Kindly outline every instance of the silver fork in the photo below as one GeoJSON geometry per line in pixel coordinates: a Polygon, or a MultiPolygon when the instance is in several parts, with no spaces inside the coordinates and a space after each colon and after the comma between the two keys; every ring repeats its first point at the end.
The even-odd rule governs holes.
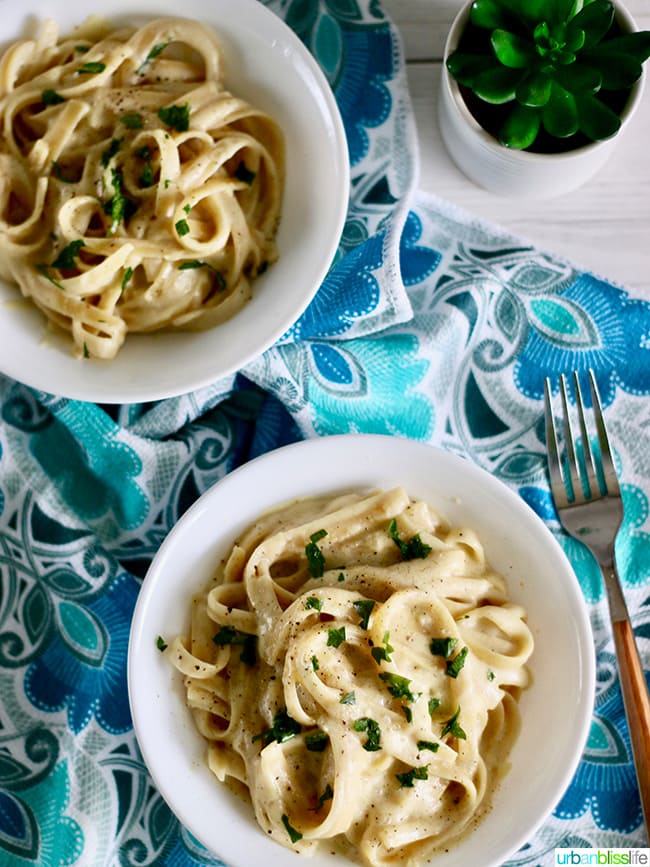
{"type": "Polygon", "coordinates": [[[646,830],[650,838],[650,698],[617,569],[615,557],[615,543],[623,518],[623,506],[594,373],[589,370],[589,381],[598,445],[598,450],[591,447],[578,373],[574,371],[573,380],[580,439],[576,438],[570,419],[567,383],[564,373],[560,378],[565,460],[561,460],[558,434],[553,413],[550,380],[546,378],[544,387],[545,427],[551,490],[561,524],[569,533],[588,547],[599,564],[605,584],[621,686],[646,830]]]}

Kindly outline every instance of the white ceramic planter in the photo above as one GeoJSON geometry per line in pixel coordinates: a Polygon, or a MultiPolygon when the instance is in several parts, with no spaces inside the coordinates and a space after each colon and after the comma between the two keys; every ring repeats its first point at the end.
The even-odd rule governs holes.
{"type": "MultiPolygon", "coordinates": [[[[621,127],[615,136],[565,153],[543,154],[506,148],[480,126],[470,112],[461,94],[458,84],[447,71],[446,60],[458,45],[462,33],[469,19],[471,2],[467,2],[457,15],[449,32],[445,47],[439,101],[439,122],[442,138],[451,157],[464,174],[476,184],[505,197],[522,198],[549,198],[578,188],[597,172],[610,156],[640,102],[647,75],[646,70],[633,88],[629,99],[621,115],[621,127]]],[[[625,8],[617,4],[617,17],[624,30],[633,31],[639,28],[625,8]]]]}

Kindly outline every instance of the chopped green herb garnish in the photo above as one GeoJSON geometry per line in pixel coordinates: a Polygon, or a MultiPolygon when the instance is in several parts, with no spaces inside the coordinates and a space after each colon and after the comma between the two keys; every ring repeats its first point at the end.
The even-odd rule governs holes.
{"type": "Polygon", "coordinates": [[[177,131],[182,132],[189,130],[190,108],[189,102],[183,105],[174,105],[167,107],[161,107],[158,111],[158,117],[164,124],[177,131]]]}
{"type": "Polygon", "coordinates": [[[69,243],[66,247],[61,250],[56,258],[50,265],[62,271],[72,271],[77,267],[75,259],[79,254],[81,248],[85,246],[85,242],[80,239],[69,243]]]}
{"type": "Polygon", "coordinates": [[[212,637],[213,643],[218,646],[223,646],[237,644],[243,644],[243,639],[246,635],[230,625],[223,625],[212,637]]]}
{"type": "Polygon", "coordinates": [[[261,732],[253,736],[253,741],[262,740],[264,746],[274,741],[281,743],[286,741],[292,738],[301,732],[301,727],[299,723],[290,717],[285,708],[274,715],[272,727],[261,732]]]}
{"type": "Polygon", "coordinates": [[[346,639],[346,633],[345,626],[338,628],[330,628],[328,631],[328,635],[327,646],[338,648],[346,639]]]}
{"type": "Polygon", "coordinates": [[[91,62],[93,61],[85,63],[76,70],[76,74],[98,74],[104,71],[106,67],[106,64],[102,62],[91,62]]]}
{"type": "Polygon", "coordinates": [[[121,145],[121,139],[113,138],[108,148],[102,153],[101,158],[102,165],[107,168],[111,160],[117,153],[121,145]]]}
{"type": "Polygon", "coordinates": [[[166,649],[168,645],[165,641],[162,636],[158,635],[157,639],[156,640],[156,646],[158,650],[162,652],[166,649]]]}
{"type": "Polygon", "coordinates": [[[388,531],[391,538],[395,543],[399,549],[402,557],[405,561],[416,559],[422,559],[426,558],[432,547],[422,542],[419,533],[414,535],[406,542],[401,539],[398,532],[396,520],[393,518],[389,525],[388,531]]]}
{"type": "Polygon", "coordinates": [[[152,155],[150,147],[148,145],[144,145],[138,149],[135,153],[138,158],[148,162],[152,159],[152,155]]]}
{"type": "Polygon", "coordinates": [[[59,282],[49,273],[47,264],[41,263],[36,265],[36,270],[50,282],[54,285],[61,290],[65,291],[65,287],[59,282]]]}
{"type": "Polygon", "coordinates": [[[410,679],[390,672],[381,672],[378,677],[388,684],[388,690],[393,697],[400,698],[405,698],[409,701],[414,701],[415,699],[410,689],[410,679]]]}
{"type": "Polygon", "coordinates": [[[314,655],[312,655],[311,660],[312,668],[315,672],[319,670],[319,665],[318,658],[314,655]]]}
{"type": "Polygon", "coordinates": [[[391,662],[390,656],[394,649],[388,642],[390,636],[388,632],[384,632],[383,647],[373,647],[370,652],[377,665],[381,665],[382,662],[391,662]]]}
{"type": "Polygon", "coordinates": [[[220,646],[242,646],[242,651],[240,655],[240,660],[248,665],[254,665],[257,658],[256,647],[257,639],[255,635],[242,632],[228,625],[223,625],[219,630],[212,638],[215,645],[220,646]]]}
{"type": "Polygon", "coordinates": [[[402,705],[402,710],[404,714],[406,720],[409,725],[412,721],[412,712],[411,708],[405,705],[402,705]]]}
{"type": "Polygon", "coordinates": [[[367,717],[363,717],[355,721],[353,726],[355,731],[360,732],[365,732],[367,736],[366,740],[362,746],[367,751],[377,751],[381,749],[380,741],[381,737],[381,732],[379,724],[373,719],[367,717]]]}
{"type": "Polygon", "coordinates": [[[190,228],[188,223],[185,219],[181,219],[175,223],[175,228],[179,236],[182,237],[190,232],[190,228]]]}
{"type": "Polygon", "coordinates": [[[390,663],[391,659],[390,654],[395,650],[389,643],[389,632],[385,631],[383,638],[383,647],[374,647],[371,649],[371,653],[378,665],[385,661],[390,663]]]}
{"type": "Polygon", "coordinates": [[[314,752],[323,752],[326,748],[329,741],[329,735],[324,732],[317,732],[305,735],[305,745],[307,750],[314,752]]]}
{"type": "Polygon", "coordinates": [[[141,114],[137,112],[130,112],[120,116],[120,121],[126,128],[131,130],[140,129],[143,127],[143,118],[141,114]]]}
{"type": "Polygon", "coordinates": [[[328,783],[320,797],[319,797],[316,809],[318,810],[322,808],[323,804],[327,801],[332,799],[334,794],[333,790],[330,784],[328,783]]]}
{"type": "Polygon", "coordinates": [[[345,576],[343,572],[340,572],[337,578],[337,581],[340,582],[344,582],[345,580],[345,576]]]}
{"type": "Polygon", "coordinates": [[[433,752],[437,752],[439,748],[439,743],[425,740],[418,740],[417,745],[418,750],[422,751],[424,750],[428,750],[433,752]]]}
{"type": "Polygon", "coordinates": [[[351,705],[356,703],[356,696],[354,691],[352,691],[343,695],[339,703],[346,705],[351,705]]]}
{"type": "Polygon", "coordinates": [[[124,273],[121,283],[121,291],[124,292],[129,281],[130,281],[133,274],[133,268],[128,266],[124,273]]]}
{"type": "Polygon", "coordinates": [[[309,572],[311,576],[315,578],[322,577],[325,570],[325,559],[323,554],[317,544],[320,540],[327,536],[327,532],[324,528],[310,535],[310,540],[305,548],[305,552],[307,559],[309,572]]]}
{"type": "Polygon", "coordinates": [[[458,639],[451,637],[445,637],[443,638],[433,638],[430,643],[430,650],[432,655],[444,657],[444,659],[449,659],[458,643],[458,639]]]}
{"type": "Polygon", "coordinates": [[[113,235],[119,226],[132,212],[135,208],[135,204],[125,196],[123,192],[123,183],[121,171],[111,170],[114,193],[111,199],[104,203],[104,210],[111,218],[111,224],[108,234],[113,235]]]}
{"type": "Polygon", "coordinates": [[[494,680],[495,679],[495,675],[494,671],[490,670],[488,670],[487,674],[487,678],[490,682],[494,680]]]}
{"type": "Polygon", "coordinates": [[[448,660],[446,666],[446,674],[453,678],[457,678],[465,663],[469,649],[466,645],[461,650],[452,660],[448,660]]]}
{"type": "Polygon", "coordinates": [[[207,267],[211,270],[215,281],[217,285],[218,289],[222,290],[226,288],[226,281],[222,273],[207,263],[205,263],[207,267]]]}
{"type": "Polygon", "coordinates": [[[283,824],[289,835],[291,842],[295,843],[302,839],[303,835],[298,831],[290,824],[288,816],[286,814],[282,814],[282,820],[283,824]]]}
{"type": "Polygon", "coordinates": [[[191,205],[187,204],[183,206],[183,210],[188,216],[192,209],[191,205]]]}
{"type": "Polygon", "coordinates": [[[54,90],[54,89],[49,88],[42,90],[41,99],[45,106],[52,106],[60,104],[65,101],[64,97],[54,90]]]}
{"type": "Polygon", "coordinates": [[[438,708],[439,708],[441,703],[440,699],[435,697],[431,697],[428,701],[428,710],[430,715],[433,715],[438,708]]]}
{"type": "Polygon", "coordinates": [[[305,603],[305,609],[314,609],[320,612],[323,604],[322,600],[317,597],[309,596],[305,603]]]}
{"type": "Polygon", "coordinates": [[[198,269],[204,267],[212,268],[213,266],[206,262],[201,260],[186,260],[179,265],[179,270],[189,270],[198,269]]]}
{"type": "Polygon", "coordinates": [[[154,59],[159,56],[171,41],[171,39],[161,43],[154,45],[145,58],[143,62],[137,70],[137,74],[141,74],[147,65],[154,59]]]}
{"type": "Polygon", "coordinates": [[[155,175],[152,167],[150,163],[145,163],[139,179],[140,184],[144,187],[149,187],[153,185],[155,181],[155,175]]]}
{"type": "Polygon", "coordinates": [[[375,601],[371,600],[367,600],[358,600],[353,603],[353,606],[361,618],[359,625],[364,629],[368,628],[370,614],[375,606],[375,601]]]}
{"type": "Polygon", "coordinates": [[[466,739],[466,734],[458,723],[458,719],[460,714],[460,705],[456,712],[444,725],[441,734],[442,737],[448,734],[460,739],[466,739]]]}
{"type": "Polygon", "coordinates": [[[252,635],[247,637],[240,655],[240,660],[247,665],[255,665],[257,658],[257,637],[252,635]]]}
{"type": "Polygon", "coordinates": [[[207,262],[199,260],[189,260],[182,262],[179,266],[179,270],[192,270],[207,267],[212,273],[216,282],[218,289],[222,290],[226,288],[226,281],[222,273],[207,262]]]}
{"type": "Polygon", "coordinates": [[[234,177],[243,182],[249,185],[252,184],[256,176],[255,172],[249,170],[246,166],[242,160],[238,165],[234,172],[234,177]]]}
{"type": "Polygon", "coordinates": [[[149,52],[147,55],[146,60],[149,61],[158,57],[171,41],[171,39],[169,39],[164,42],[156,44],[149,52]]]}
{"type": "Polygon", "coordinates": [[[83,357],[85,358],[89,358],[90,353],[86,342],[84,340],[83,347],[83,357]]]}
{"type": "Polygon", "coordinates": [[[395,775],[400,783],[400,787],[413,787],[415,780],[428,780],[428,765],[425,766],[413,768],[409,771],[403,773],[399,773],[395,775]]]}
{"type": "Polygon", "coordinates": [[[52,163],[52,167],[54,174],[56,178],[64,183],[74,183],[74,180],[65,176],[63,170],[58,161],[54,160],[52,163]]]}
{"type": "Polygon", "coordinates": [[[90,46],[88,45],[87,45],[80,44],[75,46],[75,51],[79,52],[80,53],[86,53],[90,50],[90,46]]]}

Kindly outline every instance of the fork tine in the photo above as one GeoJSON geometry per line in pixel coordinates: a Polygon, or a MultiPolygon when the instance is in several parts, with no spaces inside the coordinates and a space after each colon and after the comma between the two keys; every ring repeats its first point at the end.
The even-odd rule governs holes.
{"type": "Polygon", "coordinates": [[[589,434],[587,428],[584,406],[578,371],[573,372],[574,389],[582,444],[583,460],[583,467],[585,471],[586,494],[587,498],[598,495],[600,490],[589,434]]]}
{"type": "Polygon", "coordinates": [[[607,495],[616,496],[620,494],[620,488],[615,468],[611,449],[603,415],[602,407],[594,372],[590,368],[589,373],[589,380],[594,414],[602,463],[602,467],[607,495]]]}
{"type": "Polygon", "coordinates": [[[572,489],[572,496],[573,502],[584,502],[584,496],[575,445],[575,441],[570,419],[569,405],[567,387],[566,376],[561,373],[560,380],[560,390],[564,419],[564,435],[566,455],[569,476],[572,489]]]}
{"type": "Polygon", "coordinates": [[[568,498],[563,479],[558,447],[558,437],[552,407],[550,378],[546,377],[544,383],[545,434],[552,496],[557,508],[562,508],[568,505],[568,498]]]}

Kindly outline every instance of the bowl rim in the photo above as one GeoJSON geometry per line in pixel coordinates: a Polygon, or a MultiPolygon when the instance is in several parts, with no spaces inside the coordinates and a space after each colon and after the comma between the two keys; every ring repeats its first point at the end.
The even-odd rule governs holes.
{"type": "MultiPolygon", "coordinates": [[[[258,0],[215,0],[207,5],[200,0],[191,0],[181,9],[171,0],[111,0],[100,14],[116,24],[149,20],[158,17],[183,17],[200,22],[214,31],[224,50],[226,83],[278,120],[285,133],[287,175],[277,240],[281,252],[277,262],[253,282],[253,297],[229,320],[203,332],[161,331],[148,334],[130,334],[115,359],[108,361],[74,358],[67,336],[48,332],[44,315],[7,280],[0,285],[0,346],[1,373],[28,386],[60,397],[111,404],[146,402],[180,396],[211,385],[245,367],[284,336],[311,303],[336,258],[349,209],[351,172],[346,130],[334,92],[320,64],[284,18],[258,0]],[[326,158],[330,169],[321,178],[313,169],[313,160],[326,158]],[[306,197],[303,190],[312,182],[313,196],[306,197]],[[270,62],[278,69],[275,75],[267,74],[270,62]]],[[[54,0],[45,8],[41,0],[29,0],[26,8],[16,4],[6,10],[0,32],[3,46],[35,31],[35,15],[39,23],[49,17],[59,22],[62,34],[84,21],[92,12],[79,0],[54,0]]]]}
{"type": "MultiPolygon", "coordinates": [[[[407,453],[410,460],[431,458],[433,467],[457,474],[473,485],[479,485],[500,503],[510,505],[520,527],[526,527],[526,537],[536,539],[548,558],[546,573],[557,570],[560,591],[569,606],[571,618],[564,629],[577,650],[577,658],[570,661],[575,667],[574,704],[564,724],[569,724],[573,740],[562,747],[561,766],[548,768],[548,760],[544,758],[538,768],[545,776],[530,797],[541,799],[532,815],[521,825],[507,826],[499,840],[491,839],[479,867],[495,867],[528,841],[550,814],[568,787],[579,762],[590,729],[595,689],[595,651],[587,607],[574,572],[560,545],[543,522],[517,494],[480,467],[460,456],[420,441],[382,434],[337,434],[331,436],[300,441],[268,452],[235,469],[206,491],[186,512],[164,540],[149,569],[134,613],[129,644],[128,669],[128,688],[135,734],[147,766],[173,811],[185,825],[188,816],[160,775],[161,766],[146,735],[142,701],[138,701],[138,690],[143,681],[143,669],[139,656],[145,639],[143,629],[148,620],[149,657],[156,655],[151,637],[151,617],[147,618],[147,607],[168,567],[167,560],[191,526],[206,522],[220,500],[227,502],[233,491],[252,482],[258,491],[278,478],[283,493],[287,487],[286,479],[279,477],[276,471],[297,458],[302,469],[312,460],[322,477],[323,463],[344,452],[349,465],[363,465],[357,475],[369,477],[370,467],[393,456],[395,465],[403,465],[407,453]],[[550,773],[554,783],[539,795],[550,773]]],[[[444,859],[432,858],[431,865],[443,863],[452,867],[470,862],[478,867],[471,841],[481,839],[481,828],[489,823],[489,816],[470,834],[452,846],[444,859]],[[470,861],[464,856],[469,839],[470,861]]],[[[191,832],[220,858],[234,858],[233,864],[244,865],[237,857],[237,845],[229,839],[221,851],[205,839],[205,829],[189,824],[191,832]]],[[[264,850],[264,858],[270,865],[294,864],[293,858],[302,858],[261,836],[263,841],[281,852],[264,850]]],[[[331,481],[339,476],[332,471],[317,487],[314,493],[342,489],[331,481]]],[[[247,819],[237,814],[245,834],[257,828],[252,814],[247,819]]],[[[251,509],[239,523],[242,530],[263,509],[251,509]]],[[[393,468],[374,472],[380,486],[384,486],[379,476],[393,474],[393,468]]],[[[286,499],[267,494],[266,499],[275,504],[286,499]]],[[[528,701],[526,689],[521,702],[528,701]]],[[[321,867],[318,857],[312,863],[321,867]]],[[[344,863],[339,855],[336,864],[344,863]]]]}

